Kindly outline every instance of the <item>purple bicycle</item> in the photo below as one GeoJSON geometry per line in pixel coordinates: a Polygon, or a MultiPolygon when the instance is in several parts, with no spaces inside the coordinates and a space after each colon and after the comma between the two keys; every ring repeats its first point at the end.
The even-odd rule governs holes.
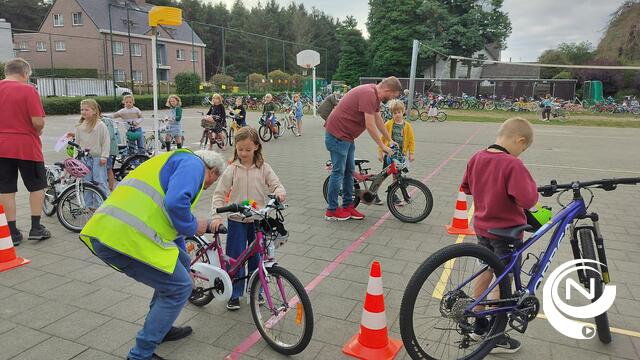
{"type": "Polygon", "coordinates": [[[279,203],[273,194],[264,209],[256,209],[248,205],[234,204],[216,209],[217,213],[237,213],[246,218],[254,219],[257,237],[237,259],[226,256],[220,242],[220,235],[228,232],[223,225],[214,233],[211,241],[203,235],[186,239],[187,250],[191,258],[191,270],[195,288],[189,301],[196,306],[204,306],[212,301],[226,303],[231,297],[233,283],[248,280],[247,294],[253,319],[260,334],[273,349],[282,354],[291,355],[302,352],[311,340],[314,324],[313,312],[308,295],[302,284],[292,273],[278,265],[275,260],[275,250],[286,243],[286,239],[282,212],[286,207],[279,203]],[[238,276],[247,263],[256,253],[259,260],[257,270],[245,276],[238,276]]]}

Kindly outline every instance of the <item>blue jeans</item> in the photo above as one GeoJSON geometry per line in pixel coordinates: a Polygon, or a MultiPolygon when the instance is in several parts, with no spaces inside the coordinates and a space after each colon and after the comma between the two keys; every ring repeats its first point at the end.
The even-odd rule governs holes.
{"type": "Polygon", "coordinates": [[[97,256],[107,263],[116,267],[128,276],[151,287],[155,290],[150,303],[150,309],[142,329],[138,333],[136,337],[136,343],[129,353],[127,358],[139,360],[151,358],[157,346],[163,339],[170,329],[188,300],[192,290],[192,281],[190,275],[190,258],[186,252],[180,249],[178,261],[173,274],[168,274],[155,269],[132,258],[115,251],[103,245],[96,240],[92,240],[92,245],[97,256]]]}
{"type": "MultiPolygon", "coordinates": [[[[144,134],[142,130],[142,128],[137,128],[132,132],[139,132],[140,136],[137,140],[133,141],[129,140],[127,141],[128,145],[128,154],[131,155],[135,154],[144,153],[145,151],[145,143],[144,134]]],[[[164,139],[160,139],[161,142],[164,139]]]]}
{"type": "MultiPolygon", "coordinates": [[[[90,172],[82,179],[87,182],[95,182],[100,189],[104,193],[105,197],[109,195],[107,171],[107,165],[101,166],[100,163],[101,158],[97,156],[93,157],[86,157],[82,158],[82,162],[88,167],[90,172]]],[[[101,205],[101,201],[98,200],[93,193],[85,193],[84,197],[86,206],[92,208],[97,208],[101,205]]]]}
{"type": "Polygon", "coordinates": [[[328,190],[328,211],[335,211],[338,207],[338,195],[341,187],[342,189],[343,203],[343,207],[346,207],[352,203],[354,187],[353,184],[353,173],[355,169],[354,157],[355,149],[355,143],[339,139],[328,132],[325,133],[325,146],[330,153],[330,157],[332,162],[332,171],[330,175],[328,190]]]}
{"type": "MultiPolygon", "coordinates": [[[[243,223],[231,220],[228,220],[228,230],[225,253],[232,258],[237,259],[247,247],[250,244],[255,240],[255,227],[254,223],[243,223]]],[[[234,282],[233,286],[232,299],[236,299],[243,295],[245,287],[245,280],[234,282]]],[[[248,264],[248,269],[250,273],[257,269],[259,261],[258,254],[256,254],[249,259],[248,264]]],[[[244,277],[245,274],[244,266],[239,272],[236,277],[244,277]]]]}

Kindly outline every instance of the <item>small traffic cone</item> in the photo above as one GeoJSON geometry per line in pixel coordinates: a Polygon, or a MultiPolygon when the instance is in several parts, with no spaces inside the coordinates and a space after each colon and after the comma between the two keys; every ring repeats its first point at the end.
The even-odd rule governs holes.
{"type": "Polygon", "coordinates": [[[462,235],[475,235],[475,232],[469,227],[469,223],[467,215],[467,200],[466,195],[463,190],[462,185],[459,189],[454,215],[451,224],[447,226],[447,231],[449,234],[462,235]]]}
{"type": "Polygon", "coordinates": [[[388,334],[384,304],[383,290],[380,265],[378,261],[374,261],[371,268],[359,333],[355,335],[347,342],[343,348],[343,352],[348,355],[360,359],[374,359],[378,360],[394,359],[402,346],[402,341],[397,339],[390,338],[388,334]]]}
{"type": "Polygon", "coordinates": [[[0,204],[0,272],[6,271],[16,267],[24,265],[31,261],[23,258],[21,258],[16,256],[16,251],[13,244],[10,231],[3,206],[0,204]]]}

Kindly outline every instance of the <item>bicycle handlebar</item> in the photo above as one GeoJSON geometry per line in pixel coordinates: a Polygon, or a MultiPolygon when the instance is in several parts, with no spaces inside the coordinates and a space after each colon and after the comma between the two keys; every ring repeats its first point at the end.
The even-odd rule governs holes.
{"type": "Polygon", "coordinates": [[[557,184],[556,180],[551,180],[551,184],[538,187],[537,190],[543,197],[549,197],[556,193],[566,190],[593,187],[601,188],[608,192],[616,189],[617,185],[635,185],[640,183],[640,177],[633,178],[615,178],[580,182],[582,181],[575,181],[565,184],[557,184]]]}

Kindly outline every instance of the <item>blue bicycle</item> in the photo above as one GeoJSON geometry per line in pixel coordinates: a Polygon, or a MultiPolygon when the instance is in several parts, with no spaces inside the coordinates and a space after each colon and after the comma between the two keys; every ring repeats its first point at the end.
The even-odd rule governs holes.
{"type": "MultiPolygon", "coordinates": [[[[537,188],[543,197],[549,197],[559,192],[558,203],[563,207],[556,215],[538,229],[524,243],[520,239],[523,232],[532,230],[532,225],[523,225],[510,228],[489,230],[491,234],[505,241],[510,254],[500,258],[487,248],[476,244],[466,243],[451,245],[437,251],[420,265],[409,281],[402,300],[399,319],[401,334],[406,350],[412,359],[482,359],[493,349],[500,336],[505,336],[505,329],[507,325],[517,332],[524,333],[529,323],[539,314],[540,303],[536,293],[566,233],[570,233],[570,242],[574,258],[585,261],[576,264],[579,282],[593,295],[591,302],[595,302],[602,296],[604,284],[609,283],[610,279],[603,238],[598,225],[598,214],[586,212],[594,197],[591,189],[596,188],[612,191],[622,184],[632,185],[640,183],[640,178],[624,178],[562,184],[556,182],[537,188]],[[522,254],[551,229],[555,229],[545,250],[538,255],[530,253],[522,260],[522,254]],[[572,201],[565,205],[560,202],[561,195],[567,192],[574,194],[572,201]],[[535,260],[529,271],[523,269],[524,263],[530,259],[535,260]],[[521,278],[522,272],[531,278],[525,287],[521,278]],[[588,191],[591,196],[586,203],[581,191],[588,191]],[[581,220],[589,220],[588,225],[577,224],[581,220]],[[488,287],[477,286],[483,279],[488,287]],[[512,292],[512,278],[515,286],[512,292]]],[[[604,343],[612,341],[607,312],[595,317],[598,338],[604,343]]]]}

